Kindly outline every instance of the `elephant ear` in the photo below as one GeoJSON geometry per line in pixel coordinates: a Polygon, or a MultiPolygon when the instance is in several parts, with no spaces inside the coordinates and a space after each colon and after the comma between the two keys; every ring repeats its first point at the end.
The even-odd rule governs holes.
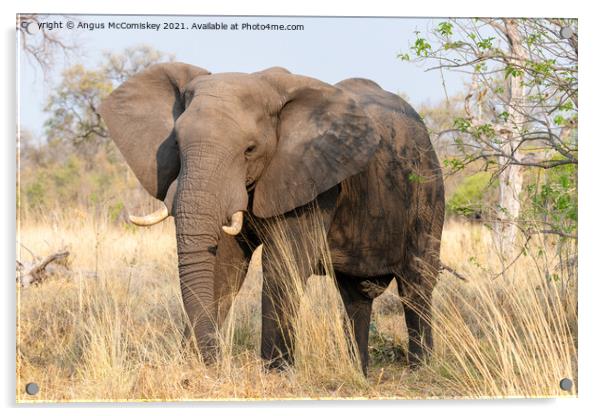
{"type": "Polygon", "coordinates": [[[180,167],[179,153],[175,135],[175,120],[184,112],[185,106],[183,92],[186,85],[196,77],[211,74],[207,70],[183,63],[165,63],[154,65],[130,78],[110,94],[102,103],[99,112],[107,125],[110,135],[140,182],[149,193],[156,198],[164,200],[170,185],[177,177],[180,167]]]}
{"type": "Polygon", "coordinates": [[[259,74],[277,89],[283,104],[279,112],[278,141],[275,153],[256,184],[253,200],[253,212],[256,216],[265,218],[285,213],[308,203],[324,192],[351,176],[360,172],[366,168],[378,146],[380,138],[373,121],[347,92],[311,78],[291,74],[279,69],[265,71],[259,74]]]}

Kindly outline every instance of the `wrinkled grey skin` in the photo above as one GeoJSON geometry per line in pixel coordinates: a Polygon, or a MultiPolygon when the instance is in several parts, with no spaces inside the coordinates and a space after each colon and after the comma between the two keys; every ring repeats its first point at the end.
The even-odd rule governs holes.
{"type": "Polygon", "coordinates": [[[269,238],[261,240],[252,224],[267,224],[277,218],[285,223],[295,237],[298,252],[292,254],[304,276],[319,270],[317,253],[310,254],[312,243],[300,230],[300,219],[310,215],[310,205],[317,206],[327,232],[337,284],[352,323],[364,373],[368,362],[368,330],[373,299],[395,278],[407,303],[405,313],[410,339],[410,364],[417,365],[433,345],[429,319],[431,296],[439,266],[439,245],[444,215],[444,192],[439,164],[422,121],[415,111],[396,95],[383,91],[375,82],[351,78],[333,86],[277,67],[251,74],[233,73],[211,74],[204,69],[181,63],[157,64],[125,82],[104,101],[100,111],[112,137],[143,186],[154,197],[164,201],[175,218],[180,280],[183,300],[197,344],[206,360],[216,356],[215,328],[228,311],[230,294],[238,292],[253,248],[263,241],[262,355],[273,368],[292,363],[292,329],[285,312],[282,283],[277,279],[273,245],[269,238]],[[239,236],[231,237],[221,230],[234,212],[245,211],[245,224],[239,236]]]}

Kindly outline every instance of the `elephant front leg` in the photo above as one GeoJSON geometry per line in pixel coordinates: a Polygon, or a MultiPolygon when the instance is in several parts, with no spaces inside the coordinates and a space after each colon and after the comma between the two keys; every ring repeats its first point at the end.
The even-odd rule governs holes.
{"type": "Polygon", "coordinates": [[[262,328],[261,355],[267,362],[269,368],[282,368],[293,363],[295,336],[294,332],[298,306],[300,302],[301,290],[309,276],[316,271],[327,244],[325,237],[332,221],[337,196],[340,189],[336,187],[320,195],[313,203],[274,219],[267,220],[263,229],[265,240],[262,253],[263,277],[262,300],[262,328]]]}
{"type": "Polygon", "coordinates": [[[294,340],[294,318],[299,302],[297,294],[281,281],[281,274],[264,261],[262,297],[262,321],[261,344],[261,357],[266,361],[268,368],[283,369],[293,364],[294,340]]]}
{"type": "Polygon", "coordinates": [[[249,264],[255,245],[252,246],[242,238],[239,240],[222,232],[216,255],[215,278],[215,293],[216,305],[217,327],[220,328],[223,326],[234,299],[241,287],[247,274],[249,264]]]}
{"type": "Polygon", "coordinates": [[[300,301],[301,289],[312,272],[313,267],[318,263],[317,252],[312,247],[312,243],[309,238],[301,233],[301,228],[297,222],[292,220],[288,225],[285,219],[278,226],[278,236],[272,236],[272,240],[264,243],[262,254],[263,277],[262,298],[262,322],[261,355],[267,362],[268,368],[283,369],[293,364],[294,359],[295,327],[295,320],[300,301]]]}

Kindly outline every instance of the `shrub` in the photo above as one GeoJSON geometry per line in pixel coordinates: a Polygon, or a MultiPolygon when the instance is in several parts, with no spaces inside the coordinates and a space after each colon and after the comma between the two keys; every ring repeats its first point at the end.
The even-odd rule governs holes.
{"type": "Polygon", "coordinates": [[[492,197],[493,191],[497,185],[496,180],[492,181],[492,174],[489,172],[478,172],[463,179],[447,202],[446,207],[447,211],[458,215],[469,216],[480,215],[486,207],[488,199],[492,197]]]}

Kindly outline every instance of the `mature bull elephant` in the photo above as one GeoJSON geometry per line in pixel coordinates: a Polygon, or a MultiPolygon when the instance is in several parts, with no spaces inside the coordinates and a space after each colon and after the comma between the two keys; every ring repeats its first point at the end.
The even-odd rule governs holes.
{"type": "MultiPolygon", "coordinates": [[[[211,73],[201,68],[182,63],[157,64],[126,81],[103,102],[100,112],[110,130],[110,134],[145,189],[156,198],[165,202],[166,207],[148,216],[131,218],[140,225],[151,225],[172,214],[175,218],[180,281],[184,305],[204,359],[214,358],[216,343],[215,335],[219,301],[239,289],[242,280],[240,271],[259,241],[249,221],[243,221],[243,213],[256,224],[283,221],[292,231],[299,230],[293,256],[303,274],[309,276],[319,260],[303,252],[311,243],[299,228],[299,219],[310,215],[309,205],[316,207],[325,227],[337,284],[352,325],[365,373],[368,361],[368,335],[372,303],[394,277],[406,299],[405,316],[410,338],[410,364],[418,364],[432,346],[430,319],[432,292],[439,267],[440,240],[444,215],[444,190],[439,164],[422,120],[414,110],[398,96],[385,91],[372,81],[355,78],[331,85],[275,67],[256,73],[211,73]]],[[[268,238],[263,249],[264,292],[262,296],[262,357],[275,367],[292,362],[292,329],[279,296],[268,296],[265,287],[279,288],[276,266],[267,261],[274,246],[268,238]]]]}

